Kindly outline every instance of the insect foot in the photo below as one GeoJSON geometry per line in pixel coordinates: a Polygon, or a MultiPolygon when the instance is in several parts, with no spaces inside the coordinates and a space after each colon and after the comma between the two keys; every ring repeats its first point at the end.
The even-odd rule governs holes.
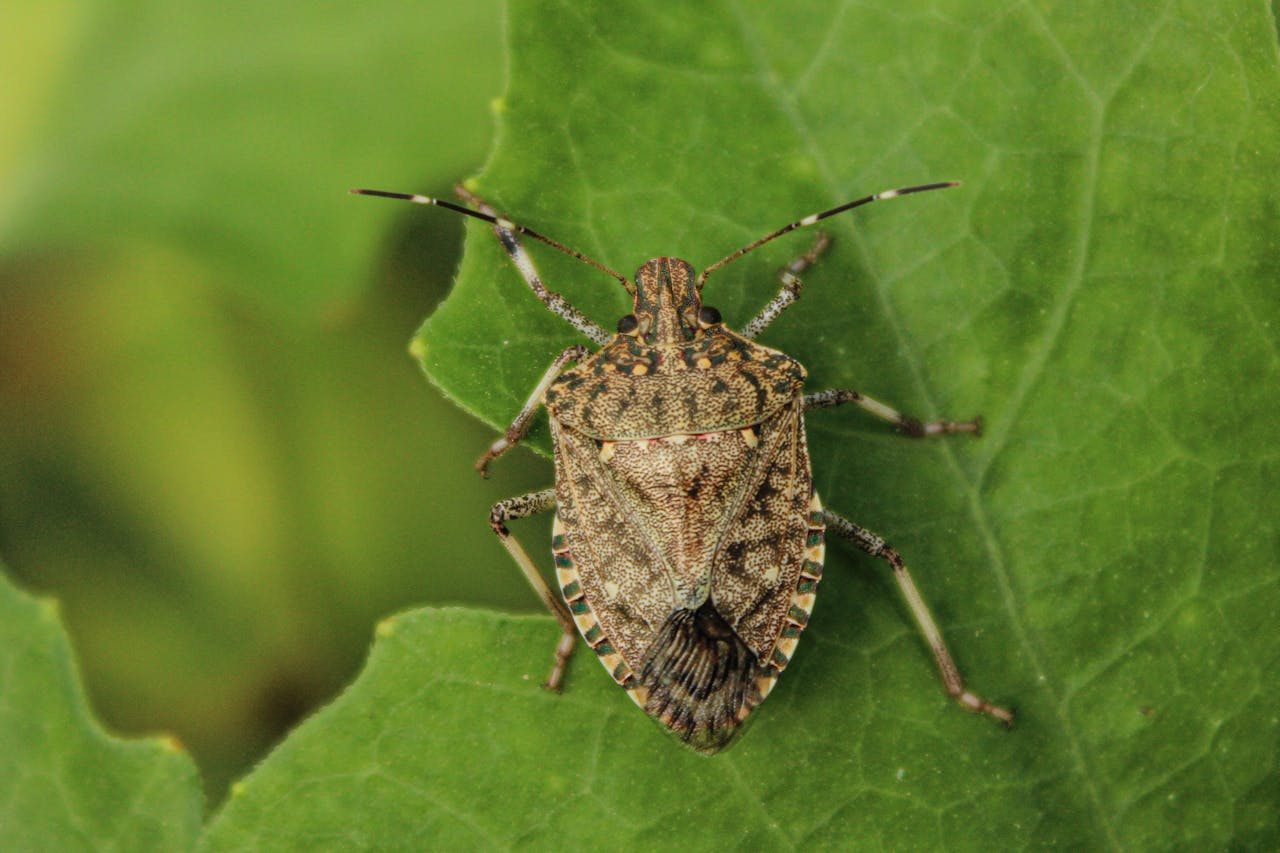
{"type": "Polygon", "coordinates": [[[555,465],[555,487],[498,502],[491,510],[490,526],[561,627],[547,688],[559,690],[578,634],[634,703],[693,748],[711,754],[731,744],[790,663],[810,619],[823,573],[827,529],[888,564],[937,665],[946,690],[961,706],[1009,725],[1014,714],[967,689],[938,628],[898,553],[875,534],[824,508],[814,486],[805,430],[805,413],[851,403],[912,438],[981,432],[981,421],[920,420],[849,388],[805,394],[806,369],[788,354],[754,342],[802,293],[801,277],[830,244],[825,234],[779,274],[778,291],[737,333],[701,297],[710,274],[772,240],[863,204],[957,185],[937,183],[881,192],[793,221],[699,271],[682,259],[658,256],[641,264],[633,279],[499,214],[463,189],[469,207],[418,195],[352,190],[441,207],[487,222],[530,291],[599,349],[570,345],[553,360],[508,428],[476,464],[481,472],[524,437],[539,410],[547,410],[555,465]],[[616,280],[632,298],[632,308],[609,333],[544,284],[521,239],[535,240],[582,261],[616,280]],[[552,510],[552,554],[558,591],[553,591],[506,523],[552,510]]]}

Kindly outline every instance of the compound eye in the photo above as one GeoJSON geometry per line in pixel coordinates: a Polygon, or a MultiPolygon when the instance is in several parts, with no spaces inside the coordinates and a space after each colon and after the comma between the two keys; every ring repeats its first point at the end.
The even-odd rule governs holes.
{"type": "Polygon", "coordinates": [[[617,333],[626,335],[635,332],[639,325],[637,317],[633,314],[628,314],[621,318],[617,324],[617,333]]]}
{"type": "Polygon", "coordinates": [[[699,323],[701,327],[706,328],[720,323],[722,319],[720,311],[713,307],[703,305],[699,312],[699,323]]]}

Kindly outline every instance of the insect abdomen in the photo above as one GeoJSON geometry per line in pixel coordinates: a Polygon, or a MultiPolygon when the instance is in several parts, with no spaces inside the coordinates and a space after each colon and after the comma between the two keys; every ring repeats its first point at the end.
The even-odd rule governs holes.
{"type": "Polygon", "coordinates": [[[738,727],[763,699],[758,680],[769,677],[752,652],[721,616],[709,600],[695,610],[680,609],[673,612],[660,628],[639,671],[638,680],[645,697],[644,710],[681,736],[689,745],[703,752],[717,752],[732,740],[738,727]]]}

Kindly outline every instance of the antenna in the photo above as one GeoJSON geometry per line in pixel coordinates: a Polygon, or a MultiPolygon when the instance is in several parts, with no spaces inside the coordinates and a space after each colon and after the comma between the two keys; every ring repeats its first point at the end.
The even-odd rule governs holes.
{"type": "Polygon", "coordinates": [[[503,217],[492,215],[450,202],[422,195],[361,188],[349,190],[351,194],[372,196],[409,201],[413,203],[441,207],[491,224],[500,229],[521,234],[541,242],[600,270],[621,283],[628,292],[634,294],[634,285],[629,279],[597,261],[533,230],[515,223],[503,217]]]}
{"type": "Polygon", "coordinates": [[[697,289],[701,290],[709,274],[774,239],[799,228],[810,226],[824,219],[843,212],[872,202],[886,200],[909,194],[960,186],[959,182],[940,182],[885,191],[861,198],[819,213],[812,214],[774,231],[707,267],[700,273],[696,285],[697,289]]]}

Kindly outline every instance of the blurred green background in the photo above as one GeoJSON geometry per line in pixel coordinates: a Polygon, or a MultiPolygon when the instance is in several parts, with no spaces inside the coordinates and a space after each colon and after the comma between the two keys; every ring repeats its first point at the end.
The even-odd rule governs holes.
{"type": "Polygon", "coordinates": [[[430,388],[405,350],[411,335],[447,289],[461,253],[462,224],[442,212],[346,195],[357,184],[441,194],[482,165],[492,137],[490,104],[504,86],[499,3],[276,3],[237,7],[202,1],[23,2],[0,11],[0,451],[0,552],[22,586],[59,598],[95,708],[109,726],[123,733],[172,732],[193,752],[205,775],[211,804],[301,716],[336,693],[357,671],[379,617],[422,603],[472,602],[533,611],[538,603],[503,559],[484,519],[493,500],[550,483],[550,465],[523,451],[503,460],[488,483],[470,475],[470,465],[494,435],[430,388]]]}

